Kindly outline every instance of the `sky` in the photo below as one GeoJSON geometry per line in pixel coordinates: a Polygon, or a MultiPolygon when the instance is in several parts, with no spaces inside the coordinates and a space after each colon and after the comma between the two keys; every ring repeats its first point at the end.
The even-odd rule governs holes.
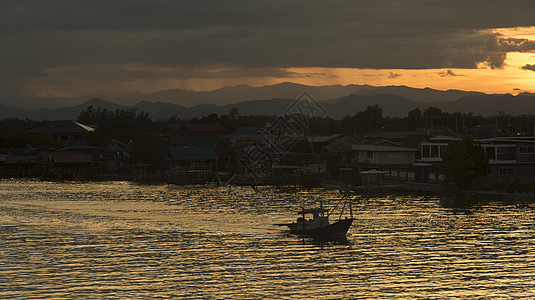
{"type": "Polygon", "coordinates": [[[96,95],[118,96],[128,94],[140,94],[172,89],[211,90],[225,86],[246,84],[256,86],[290,82],[319,86],[340,84],[403,85],[420,88],[429,87],[442,90],[455,89],[493,93],[508,93],[535,92],[535,5],[534,1],[428,0],[347,0],[327,1],[283,0],[52,0],[1,0],[0,8],[0,104],[15,106],[34,106],[47,97],[81,98],[96,95]]]}

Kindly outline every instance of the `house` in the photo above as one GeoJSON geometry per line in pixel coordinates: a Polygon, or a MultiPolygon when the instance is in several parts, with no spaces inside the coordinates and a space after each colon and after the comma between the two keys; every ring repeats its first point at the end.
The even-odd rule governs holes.
{"type": "Polygon", "coordinates": [[[535,137],[531,136],[525,136],[521,137],[497,137],[486,139],[476,140],[484,149],[489,160],[488,163],[487,176],[478,180],[484,184],[490,184],[503,185],[510,184],[517,180],[523,183],[531,182],[535,182],[535,137]]]}
{"type": "Polygon", "coordinates": [[[442,161],[442,157],[446,150],[450,142],[460,141],[463,139],[456,137],[441,135],[430,137],[421,141],[419,146],[420,150],[420,156],[414,164],[415,178],[416,181],[425,183],[432,182],[438,183],[443,178],[439,175],[438,166],[442,161]]]}
{"type": "Polygon", "coordinates": [[[411,166],[415,161],[415,154],[417,150],[413,148],[408,148],[392,145],[366,145],[359,144],[351,146],[354,153],[354,161],[358,168],[380,168],[380,169],[405,168],[411,166]]]}
{"type": "Polygon", "coordinates": [[[264,139],[263,135],[264,127],[243,127],[239,128],[228,136],[230,146],[234,148],[240,148],[250,144],[255,143],[264,139]]]}
{"type": "Polygon", "coordinates": [[[53,121],[41,127],[31,129],[25,132],[28,134],[44,136],[52,140],[56,141],[63,146],[84,146],[88,145],[88,138],[90,134],[94,132],[93,128],[83,124],[70,120],[61,120],[57,121],[53,121]]]}
{"type": "Polygon", "coordinates": [[[133,146],[133,142],[131,141],[127,144],[121,142],[113,139],[97,147],[100,148],[100,152],[98,154],[98,160],[103,163],[102,171],[106,173],[115,173],[125,171],[129,169],[130,154],[133,146]]]}
{"type": "Polygon", "coordinates": [[[306,138],[307,142],[311,145],[312,152],[316,154],[323,155],[326,150],[327,150],[326,147],[330,145],[334,142],[339,140],[345,136],[342,134],[332,134],[330,135],[307,135],[306,138]]]}
{"type": "Polygon", "coordinates": [[[11,152],[8,154],[0,154],[0,177],[23,177],[36,176],[35,168],[38,162],[36,156],[29,153],[17,152],[11,152]]]}
{"type": "Polygon", "coordinates": [[[169,147],[167,151],[165,159],[168,167],[167,171],[168,175],[168,181],[175,183],[196,183],[205,181],[216,171],[217,155],[213,148],[206,146],[191,146],[189,147],[169,147]]]}
{"type": "Polygon", "coordinates": [[[345,136],[341,136],[333,141],[327,145],[323,147],[324,151],[325,151],[332,154],[336,153],[339,154],[344,154],[352,151],[352,146],[354,145],[358,145],[359,143],[353,139],[349,137],[345,136]]]}
{"type": "Polygon", "coordinates": [[[44,151],[39,154],[39,161],[43,169],[44,177],[51,177],[57,179],[79,180],[92,178],[101,171],[102,163],[95,159],[101,150],[97,147],[78,146],[76,147],[68,147],[50,151],[44,151]]]}
{"type": "Polygon", "coordinates": [[[402,180],[406,181],[409,180],[409,174],[413,174],[413,165],[415,161],[417,149],[398,146],[395,143],[387,141],[383,141],[376,144],[369,144],[363,145],[361,144],[353,145],[352,148],[354,154],[353,163],[363,180],[363,184],[367,182],[375,182],[375,177],[383,178],[384,174],[388,174],[391,179],[402,180]],[[361,173],[365,170],[371,169],[380,173],[375,174],[361,173]]]}

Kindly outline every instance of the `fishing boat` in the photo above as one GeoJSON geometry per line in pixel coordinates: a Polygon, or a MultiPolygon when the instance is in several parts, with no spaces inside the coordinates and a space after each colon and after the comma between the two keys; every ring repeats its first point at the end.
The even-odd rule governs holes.
{"type": "Polygon", "coordinates": [[[342,218],[342,212],[340,215],[338,220],[332,223],[329,222],[329,218],[330,214],[328,209],[324,209],[322,202],[320,208],[305,209],[303,206],[298,213],[300,216],[296,222],[281,224],[274,224],[280,226],[286,226],[290,229],[290,233],[302,236],[313,236],[317,237],[322,236],[335,236],[346,235],[354,220],[351,207],[350,208],[350,217],[342,218]],[[307,219],[308,215],[312,215],[312,218],[307,219]]]}

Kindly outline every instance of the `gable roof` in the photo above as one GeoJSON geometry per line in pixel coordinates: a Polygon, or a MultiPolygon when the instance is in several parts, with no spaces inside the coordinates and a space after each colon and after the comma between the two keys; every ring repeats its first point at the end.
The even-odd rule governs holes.
{"type": "Polygon", "coordinates": [[[86,125],[70,120],[61,120],[57,121],[52,121],[52,122],[40,127],[30,129],[25,133],[34,134],[73,134],[80,133],[80,134],[93,132],[94,129],[86,125]]]}
{"type": "Polygon", "coordinates": [[[113,139],[109,141],[98,146],[101,150],[106,151],[112,152],[115,151],[123,151],[128,145],[117,140],[113,139]]]}
{"type": "Polygon", "coordinates": [[[378,141],[374,143],[373,144],[373,145],[386,146],[400,146],[399,144],[389,140],[385,139],[383,140],[378,141]]]}
{"type": "MultiPolygon", "coordinates": [[[[346,136],[347,137],[342,137],[338,139],[324,147],[324,149],[328,150],[328,151],[332,150],[340,145],[345,144],[343,143],[349,142],[349,145],[350,143],[352,147],[353,144],[358,144],[358,142],[357,142],[351,138],[346,136]]],[[[347,148],[350,150],[351,150],[351,146],[347,148]]]]}

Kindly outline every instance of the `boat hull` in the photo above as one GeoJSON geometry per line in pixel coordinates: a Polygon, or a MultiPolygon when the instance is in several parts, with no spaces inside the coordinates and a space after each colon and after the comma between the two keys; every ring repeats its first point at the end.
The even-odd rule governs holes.
{"type": "Polygon", "coordinates": [[[349,229],[354,219],[342,219],[329,225],[320,227],[312,228],[304,228],[297,223],[289,224],[288,226],[292,234],[300,235],[305,236],[318,236],[341,235],[345,235],[349,229]]]}

